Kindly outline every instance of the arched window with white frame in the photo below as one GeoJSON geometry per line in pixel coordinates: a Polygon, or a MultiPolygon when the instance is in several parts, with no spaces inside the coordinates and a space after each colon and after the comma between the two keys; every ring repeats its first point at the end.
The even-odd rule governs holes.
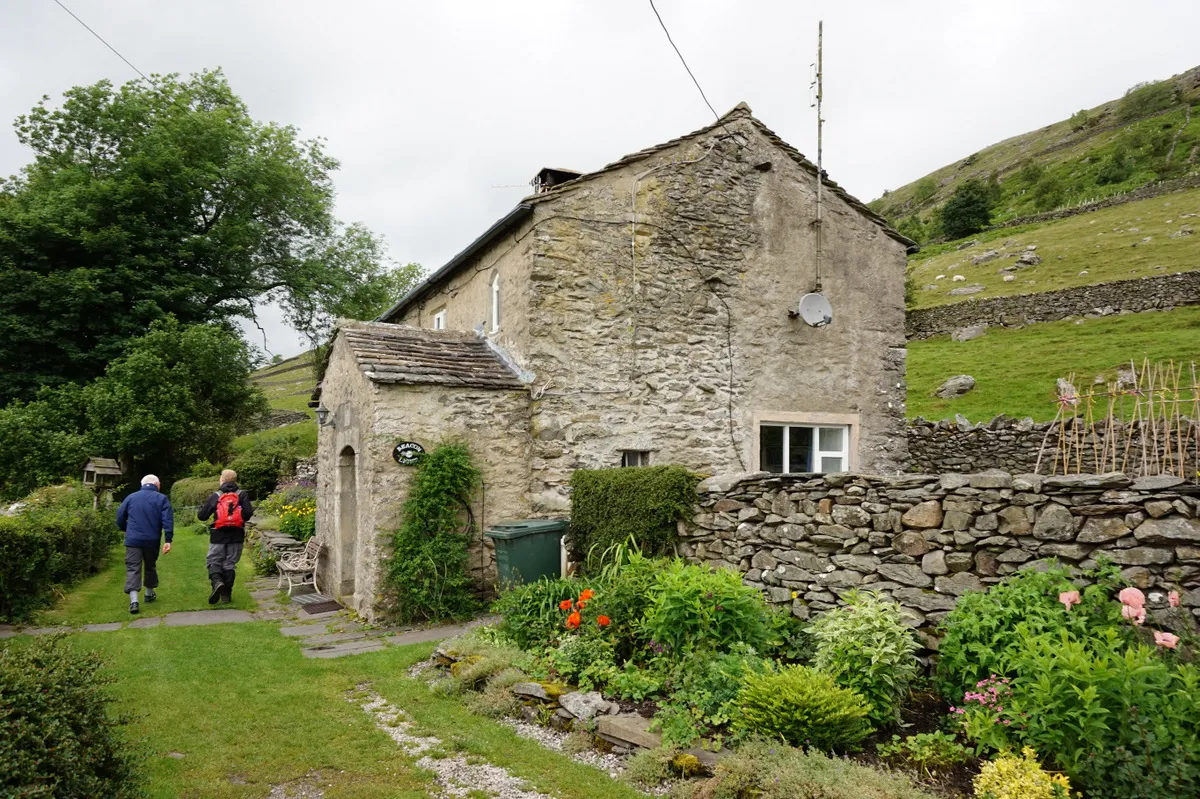
{"type": "Polygon", "coordinates": [[[491,286],[490,333],[494,334],[499,331],[501,318],[500,291],[500,276],[498,272],[493,275],[491,286]]]}

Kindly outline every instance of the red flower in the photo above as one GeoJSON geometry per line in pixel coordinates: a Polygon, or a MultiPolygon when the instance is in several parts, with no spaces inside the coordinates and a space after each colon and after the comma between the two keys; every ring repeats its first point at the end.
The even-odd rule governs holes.
{"type": "Polygon", "coordinates": [[[566,618],[566,627],[569,629],[576,629],[580,626],[582,619],[579,612],[573,612],[566,618]]]}
{"type": "Polygon", "coordinates": [[[570,610],[573,604],[571,600],[567,599],[559,603],[560,610],[570,610]]]}
{"type": "Polygon", "coordinates": [[[610,618],[604,615],[597,616],[597,624],[602,627],[608,626],[611,622],[610,618]]]}
{"type": "Polygon", "coordinates": [[[589,589],[586,589],[580,593],[579,600],[581,602],[585,602],[593,598],[595,594],[593,590],[589,589]]]}
{"type": "Polygon", "coordinates": [[[580,600],[582,601],[577,602],[575,606],[578,610],[582,610],[586,608],[587,602],[580,600]]]}

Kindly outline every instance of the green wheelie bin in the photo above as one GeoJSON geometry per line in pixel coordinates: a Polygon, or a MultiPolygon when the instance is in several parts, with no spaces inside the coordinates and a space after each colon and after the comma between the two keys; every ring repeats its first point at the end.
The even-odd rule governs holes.
{"type": "Polygon", "coordinates": [[[568,522],[564,520],[529,519],[499,522],[484,532],[494,543],[499,581],[502,587],[537,581],[543,577],[554,579],[561,577],[561,538],[566,533],[568,522]]]}

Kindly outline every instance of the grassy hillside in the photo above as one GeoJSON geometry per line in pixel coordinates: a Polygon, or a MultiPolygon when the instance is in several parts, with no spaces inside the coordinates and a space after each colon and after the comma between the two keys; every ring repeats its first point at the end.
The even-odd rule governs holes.
{"type": "Polygon", "coordinates": [[[1152,360],[1200,361],[1200,307],[1192,306],[1169,311],[1040,324],[1021,329],[989,329],[984,336],[965,342],[953,342],[946,336],[908,343],[908,416],[930,419],[952,418],[958,412],[973,421],[986,421],[1001,413],[1043,421],[1054,418],[1056,408],[1054,400],[1056,379],[1074,373],[1081,388],[1099,376],[1114,380],[1117,366],[1148,358],[1152,360]],[[946,401],[931,394],[947,377],[967,373],[976,378],[976,388],[962,397],[946,401]]]}
{"type": "Polygon", "coordinates": [[[297,356],[258,370],[251,375],[250,380],[263,390],[272,408],[303,412],[315,419],[313,412],[307,405],[315,387],[315,379],[313,365],[313,352],[309,351],[297,356]]]}
{"type": "Polygon", "coordinates": [[[970,237],[978,243],[960,250],[958,242],[928,247],[909,259],[909,272],[915,290],[910,307],[921,308],[961,301],[967,297],[950,295],[953,290],[974,285],[984,285],[984,290],[970,296],[984,298],[1055,290],[1075,286],[1200,269],[1200,189],[1192,189],[1045,223],[989,231],[970,237]],[[1006,273],[1000,270],[1012,268],[1022,253],[1033,244],[1042,262],[1006,273]],[[1000,257],[974,265],[972,260],[988,251],[996,251],[1000,257]],[[1189,228],[1195,231],[1191,236],[1180,233],[1189,228]],[[1004,282],[1005,274],[1011,274],[1013,280],[1004,282]],[[953,281],[958,274],[966,280],[953,281]]]}
{"type": "Polygon", "coordinates": [[[945,166],[872,202],[871,206],[920,241],[938,236],[936,213],[960,184],[969,179],[999,182],[992,222],[997,223],[1128,191],[1152,181],[1179,177],[1200,170],[1200,66],[1170,79],[1133,88],[1126,96],[1075,114],[1053,125],[1002,141],[945,166]]]}

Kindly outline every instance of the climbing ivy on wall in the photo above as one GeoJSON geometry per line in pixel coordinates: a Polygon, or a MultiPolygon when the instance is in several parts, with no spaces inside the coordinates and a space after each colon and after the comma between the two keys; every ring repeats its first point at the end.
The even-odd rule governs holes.
{"type": "Polygon", "coordinates": [[[468,547],[477,530],[470,509],[470,502],[481,476],[466,445],[459,442],[444,442],[422,457],[416,467],[403,508],[401,525],[392,538],[392,551],[386,574],[386,588],[395,617],[404,622],[459,618],[471,614],[478,606],[468,572],[468,547]]]}
{"type": "Polygon", "coordinates": [[[626,543],[630,538],[648,555],[669,554],[676,539],[676,522],[692,513],[698,477],[679,466],[578,470],[572,475],[571,522],[568,541],[574,560],[584,563],[586,569],[595,569],[601,564],[605,552],[615,545],[626,543]]]}

